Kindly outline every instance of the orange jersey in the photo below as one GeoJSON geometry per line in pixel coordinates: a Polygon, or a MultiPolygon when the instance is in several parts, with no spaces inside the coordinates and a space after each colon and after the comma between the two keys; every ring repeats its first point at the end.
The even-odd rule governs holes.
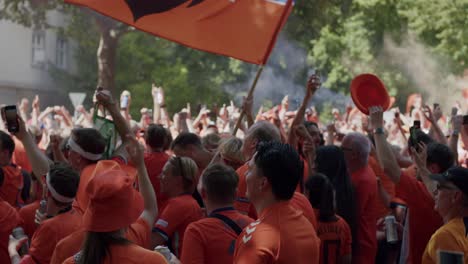
{"type": "Polygon", "coordinates": [[[168,161],[169,157],[166,153],[162,152],[153,152],[149,153],[146,153],[144,159],[148,174],[150,180],[154,190],[157,198],[158,209],[163,212],[165,204],[168,198],[161,194],[160,189],[160,181],[159,177],[162,172],[162,170],[167,161],[168,161]]]}
{"type": "Polygon", "coordinates": [[[409,222],[409,242],[410,254],[413,264],[421,263],[421,259],[426,246],[432,235],[443,223],[442,219],[438,213],[434,209],[434,200],[423,183],[418,181],[416,177],[408,175],[406,171],[402,171],[399,182],[396,187],[397,196],[406,202],[408,206],[409,222]]]}
{"type": "MultiPolygon", "coordinates": [[[[378,162],[373,156],[369,156],[369,165],[375,174],[377,178],[379,178],[382,186],[389,195],[391,198],[395,197],[395,186],[388,176],[386,176],[383,170],[383,169],[378,162]]],[[[378,218],[381,218],[386,216],[390,211],[390,209],[386,206],[382,200],[382,199],[378,198],[377,201],[377,212],[378,218]]]]}
{"type": "Polygon", "coordinates": [[[319,221],[318,225],[317,234],[321,241],[321,252],[320,263],[323,264],[341,263],[341,260],[344,256],[352,254],[352,238],[351,231],[349,226],[344,219],[338,216],[337,221],[329,222],[323,222],[319,221]]]}
{"type": "MultiPolygon", "coordinates": [[[[235,245],[236,240],[238,236],[232,228],[219,219],[211,217],[208,217],[197,221],[190,224],[185,232],[184,239],[184,246],[182,250],[181,262],[185,264],[207,264],[228,263],[232,263],[235,245]]],[[[233,221],[242,229],[244,228],[254,220],[238,212],[233,208],[223,208],[212,212],[211,214],[220,214],[225,216],[233,221]]]]}
{"type": "Polygon", "coordinates": [[[378,197],[377,190],[377,182],[375,174],[369,166],[367,166],[351,174],[351,176],[354,188],[355,188],[357,211],[358,226],[357,231],[357,252],[353,252],[353,263],[374,263],[377,250],[376,230],[377,216],[377,201],[378,197]]]}
{"type": "Polygon", "coordinates": [[[236,171],[239,178],[238,188],[236,200],[235,199],[234,206],[236,210],[237,210],[241,213],[247,215],[253,219],[257,219],[257,213],[255,207],[252,205],[247,197],[246,193],[247,191],[247,187],[245,177],[246,179],[246,174],[248,171],[248,162],[247,162],[236,171]]]}
{"type": "Polygon", "coordinates": [[[155,225],[153,232],[158,232],[167,242],[171,242],[167,245],[176,256],[180,256],[183,246],[184,234],[186,229],[189,224],[202,218],[202,212],[196,200],[190,194],[186,194],[168,200],[168,202],[164,210],[161,214],[155,225]]]}
{"type": "Polygon", "coordinates": [[[314,209],[313,208],[307,198],[302,194],[298,192],[295,192],[294,195],[290,201],[290,206],[302,212],[304,215],[314,227],[315,229],[318,227],[317,220],[314,209]]]}
{"type": "MultiPolygon", "coordinates": [[[[86,235],[86,231],[82,230],[75,232],[60,241],[55,248],[50,264],[60,264],[68,258],[76,254],[80,251],[82,245],[85,240],[86,235]]],[[[126,238],[134,243],[139,246],[146,248],[150,248],[150,243],[151,229],[147,222],[142,218],[140,218],[126,230],[126,238]]]]}
{"type": "Polygon", "coordinates": [[[21,201],[21,191],[23,187],[23,176],[20,168],[14,165],[8,165],[1,167],[2,171],[3,169],[4,179],[2,186],[0,188],[0,198],[9,203],[12,207],[18,208],[21,201]]]}
{"type": "Polygon", "coordinates": [[[270,207],[263,210],[260,215],[258,220],[246,227],[237,240],[235,254],[233,263],[237,264],[276,263],[288,263],[303,264],[319,263],[320,245],[320,241],[311,223],[304,217],[302,213],[291,207],[288,202],[281,202],[275,204],[270,207]]]}
{"type": "MultiPolygon", "coordinates": [[[[128,245],[114,245],[110,246],[108,255],[101,264],[118,264],[122,263],[131,264],[166,264],[167,262],[165,258],[160,254],[156,252],[145,249],[137,245],[132,244],[128,245]]],[[[75,256],[74,256],[67,259],[62,263],[67,264],[73,264],[77,263],[75,260],[75,256]]]]}
{"type": "Polygon", "coordinates": [[[40,201],[34,201],[34,202],[23,207],[19,210],[19,214],[22,220],[22,226],[24,230],[26,235],[30,238],[32,238],[35,232],[38,227],[36,223],[35,222],[35,218],[36,210],[39,209],[40,205],[40,201]]]}
{"type": "Polygon", "coordinates": [[[31,246],[28,253],[37,264],[50,263],[51,257],[58,242],[80,228],[81,224],[81,216],[73,208],[70,211],[57,215],[50,219],[44,221],[38,228],[31,241],[31,246]]]}
{"type": "Polygon", "coordinates": [[[12,207],[9,203],[0,200],[0,263],[10,264],[10,257],[8,251],[9,237],[13,229],[18,226],[22,222],[16,209],[12,207]]]}
{"type": "Polygon", "coordinates": [[[460,253],[464,255],[464,259],[463,263],[468,263],[468,240],[467,236],[468,226],[468,218],[456,218],[451,220],[446,224],[436,231],[432,236],[426,248],[422,258],[422,264],[434,264],[439,263],[438,259],[438,255],[439,251],[452,252],[460,253]]]}

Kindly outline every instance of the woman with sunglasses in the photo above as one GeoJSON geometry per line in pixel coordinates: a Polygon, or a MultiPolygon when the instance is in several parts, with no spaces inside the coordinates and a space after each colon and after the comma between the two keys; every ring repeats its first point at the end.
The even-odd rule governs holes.
{"type": "Polygon", "coordinates": [[[198,171],[196,163],[192,159],[184,157],[172,157],[166,164],[163,169],[160,179],[161,183],[160,188],[162,194],[166,195],[169,199],[166,206],[160,215],[154,227],[152,236],[153,240],[153,246],[163,245],[167,245],[173,254],[179,257],[183,243],[183,238],[185,230],[189,224],[202,218],[202,212],[197,202],[192,196],[197,184],[197,177],[198,171]]]}

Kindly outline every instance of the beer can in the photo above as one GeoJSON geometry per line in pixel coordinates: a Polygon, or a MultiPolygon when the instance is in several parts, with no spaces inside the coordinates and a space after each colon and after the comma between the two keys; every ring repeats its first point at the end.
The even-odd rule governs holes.
{"type": "Polygon", "coordinates": [[[393,244],[397,243],[399,240],[398,241],[398,236],[397,229],[396,220],[395,216],[391,215],[386,217],[385,216],[386,235],[386,239],[388,243],[393,244]]]}
{"type": "MultiPolygon", "coordinates": [[[[23,229],[24,228],[18,227],[14,229],[13,228],[12,235],[15,239],[21,239],[25,237],[27,238],[23,229]]],[[[18,252],[21,256],[28,254],[29,246],[29,244],[27,240],[21,247],[18,252]]]]}
{"type": "Polygon", "coordinates": [[[168,247],[164,246],[158,246],[153,250],[159,253],[164,256],[167,261],[170,262],[172,257],[171,251],[170,251],[168,247]]]}
{"type": "Polygon", "coordinates": [[[40,201],[40,205],[39,210],[41,214],[45,214],[46,213],[47,205],[47,201],[44,199],[40,201]]]}

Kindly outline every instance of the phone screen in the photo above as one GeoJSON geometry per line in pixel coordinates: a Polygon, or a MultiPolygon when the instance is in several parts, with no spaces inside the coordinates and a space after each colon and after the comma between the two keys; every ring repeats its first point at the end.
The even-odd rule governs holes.
{"type": "Polygon", "coordinates": [[[10,132],[15,132],[19,131],[19,128],[17,120],[17,115],[18,117],[16,106],[12,105],[13,106],[7,106],[4,108],[4,112],[8,130],[10,132]]]}

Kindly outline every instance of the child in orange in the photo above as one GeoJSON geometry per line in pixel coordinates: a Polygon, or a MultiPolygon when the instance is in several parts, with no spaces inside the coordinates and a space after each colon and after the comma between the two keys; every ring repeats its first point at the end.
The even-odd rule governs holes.
{"type": "Polygon", "coordinates": [[[324,264],[333,263],[351,263],[352,257],[352,238],[350,228],[346,221],[335,213],[334,190],[333,186],[329,180],[325,175],[318,173],[308,179],[305,186],[308,193],[309,200],[313,207],[319,211],[318,218],[318,223],[317,234],[321,241],[321,252],[320,263],[324,264]]]}

